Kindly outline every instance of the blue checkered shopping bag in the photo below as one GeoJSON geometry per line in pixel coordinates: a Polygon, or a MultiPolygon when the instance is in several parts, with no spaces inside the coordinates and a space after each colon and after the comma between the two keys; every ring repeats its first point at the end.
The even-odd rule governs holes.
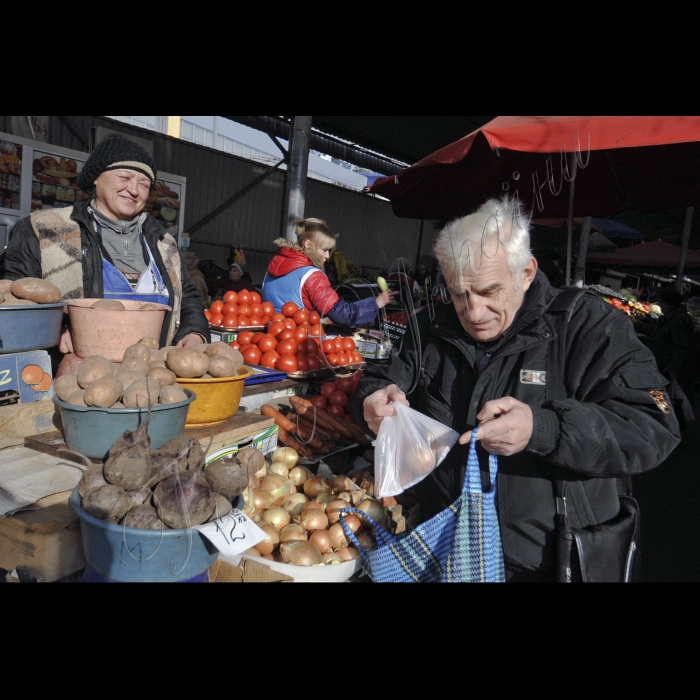
{"type": "Polygon", "coordinates": [[[487,492],[483,490],[473,431],[462,494],[453,504],[432,518],[410,531],[397,536],[391,535],[359,509],[347,507],[340,512],[340,521],[346,535],[358,550],[363,566],[374,582],[504,582],[504,568],[500,529],[495,501],[496,495],[497,457],[489,454],[490,483],[487,492]],[[378,544],[373,550],[364,550],[345,522],[344,516],[353,513],[371,523],[378,544]]]}

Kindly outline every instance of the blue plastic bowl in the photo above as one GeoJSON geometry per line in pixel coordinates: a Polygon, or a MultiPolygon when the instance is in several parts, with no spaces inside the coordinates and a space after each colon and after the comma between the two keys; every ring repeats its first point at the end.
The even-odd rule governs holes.
{"type": "MultiPolygon", "coordinates": [[[[93,459],[105,459],[113,442],[127,430],[134,430],[146,420],[148,415],[148,408],[104,408],[69,405],[54,395],[52,401],[58,406],[63,427],[64,438],[68,448],[93,459]]],[[[152,407],[148,431],[151,441],[151,449],[157,449],[172,439],[183,434],[190,404],[196,399],[196,394],[188,389],[184,389],[188,400],[168,405],[157,405],[152,407]]]]}
{"type": "Polygon", "coordinates": [[[65,302],[36,305],[0,305],[0,354],[23,352],[35,350],[48,349],[58,345],[60,339],[63,314],[65,302]]]}
{"type": "MultiPolygon", "coordinates": [[[[127,527],[97,519],[81,508],[81,498],[76,486],[68,501],[80,520],[84,553],[87,562],[97,573],[113,581],[128,582],[186,582],[207,571],[217,560],[219,552],[210,541],[195,529],[177,529],[151,530],[127,527]]],[[[244,502],[242,494],[233,504],[235,508],[243,509],[244,502]]]]}

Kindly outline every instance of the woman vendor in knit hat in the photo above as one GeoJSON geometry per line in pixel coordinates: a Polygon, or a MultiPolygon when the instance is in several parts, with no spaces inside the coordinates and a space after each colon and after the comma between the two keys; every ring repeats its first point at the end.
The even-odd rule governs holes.
{"type": "MultiPolygon", "coordinates": [[[[112,134],[96,146],[78,176],[78,186],[90,196],[70,207],[37,211],[18,222],[11,235],[5,257],[4,279],[14,280],[27,277],[42,278],[56,285],[63,294],[63,299],[90,298],[148,301],[169,305],[172,310],[166,314],[160,339],[160,346],[173,345],[183,347],[211,341],[210,334],[201,299],[181,258],[176,241],[155,218],[143,211],[157,177],[156,163],[141,145],[112,134]]],[[[58,348],[63,353],[73,353],[71,334],[65,331],[58,348]]]]}

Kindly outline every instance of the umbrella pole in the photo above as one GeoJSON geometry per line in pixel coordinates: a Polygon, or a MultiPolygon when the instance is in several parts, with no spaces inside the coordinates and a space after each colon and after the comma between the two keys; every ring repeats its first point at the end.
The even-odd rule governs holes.
{"type": "Polygon", "coordinates": [[[694,210],[694,207],[687,207],[683,233],[677,273],[676,284],[676,289],[678,292],[682,292],[683,276],[687,254],[690,233],[694,210]]]}
{"type": "Polygon", "coordinates": [[[574,189],[577,166],[576,152],[572,152],[572,173],[570,181],[569,203],[568,224],[567,256],[566,265],[566,275],[565,286],[571,286],[571,264],[573,241],[573,216],[574,194],[574,189]]]}
{"type": "Polygon", "coordinates": [[[585,281],[585,264],[588,250],[588,246],[592,217],[583,217],[580,233],[574,280],[574,286],[581,288],[585,281]]]}

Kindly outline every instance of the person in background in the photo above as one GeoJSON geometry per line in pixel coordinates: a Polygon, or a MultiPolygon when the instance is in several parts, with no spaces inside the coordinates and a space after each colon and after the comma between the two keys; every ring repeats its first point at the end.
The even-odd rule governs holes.
{"type": "MultiPolygon", "coordinates": [[[[97,145],[85,163],[77,179],[78,186],[89,196],[70,207],[36,211],[18,222],[12,232],[5,256],[5,278],[11,280],[27,277],[42,278],[56,285],[62,291],[63,299],[94,298],[145,301],[167,304],[172,309],[166,313],[159,346],[174,345],[181,347],[210,342],[211,338],[207,320],[203,313],[202,300],[186,268],[175,240],[157,220],[144,211],[157,174],[156,162],[139,144],[113,134],[97,145]]],[[[58,350],[67,355],[74,353],[70,332],[66,329],[61,338],[58,350]]]]}
{"type": "Polygon", "coordinates": [[[210,300],[206,281],[204,275],[199,268],[199,259],[195,252],[188,251],[181,254],[195,287],[202,297],[202,302],[203,308],[208,308],[210,300]]]}
{"type": "Polygon", "coordinates": [[[212,296],[222,299],[226,292],[231,291],[239,292],[245,290],[253,292],[257,291],[253,283],[250,273],[246,270],[242,264],[233,261],[229,268],[229,280],[217,280],[216,291],[212,296]]]}
{"type": "Polygon", "coordinates": [[[416,267],[412,275],[413,278],[420,287],[422,287],[425,285],[425,281],[428,276],[427,268],[425,264],[420,264],[416,266],[416,267]]]}
{"type": "Polygon", "coordinates": [[[392,262],[389,268],[387,281],[396,281],[410,293],[414,300],[420,299],[420,286],[413,278],[408,275],[408,271],[410,268],[410,261],[404,257],[399,257],[392,262]]]}
{"type": "Polygon", "coordinates": [[[556,288],[561,288],[564,284],[564,273],[559,266],[560,257],[558,252],[553,250],[541,255],[538,259],[538,265],[549,281],[551,285],[556,288]]]}
{"type": "Polygon", "coordinates": [[[412,527],[447,509],[461,495],[470,441],[474,430],[480,464],[488,474],[488,453],[498,455],[497,502],[507,582],[556,581],[554,481],[565,480],[569,486],[568,513],[576,526],[609,522],[620,513],[619,494],[631,492],[631,476],[658,467],[680,442],[680,430],[651,352],[638,340],[628,319],[591,293],[581,290],[574,303],[569,291],[553,289],[530,250],[530,221],[517,199],[489,200],[475,212],[446,225],[433,248],[451,301],[416,313],[417,333],[406,332],[400,350],[385,364],[368,365],[350,400],[349,411],[356,422],[376,435],[384,418],[396,414],[392,402],[402,403],[456,430],[461,436],[444,461],[413,488],[420,504],[407,515],[412,527]],[[562,358],[560,372],[547,358],[562,358]],[[565,322],[565,332],[551,332],[565,322]]]}
{"type": "Polygon", "coordinates": [[[364,325],[374,321],[379,310],[391,302],[396,292],[389,291],[350,303],[343,300],[333,288],[324,270],[324,266],[335,243],[335,236],[324,221],[312,217],[295,221],[297,244],[282,238],[273,241],[279,250],[270,263],[263,282],[262,300],[271,302],[278,313],[286,302],[292,301],[300,308],[317,311],[321,317],[327,316],[333,324],[345,327],[364,325]]]}

